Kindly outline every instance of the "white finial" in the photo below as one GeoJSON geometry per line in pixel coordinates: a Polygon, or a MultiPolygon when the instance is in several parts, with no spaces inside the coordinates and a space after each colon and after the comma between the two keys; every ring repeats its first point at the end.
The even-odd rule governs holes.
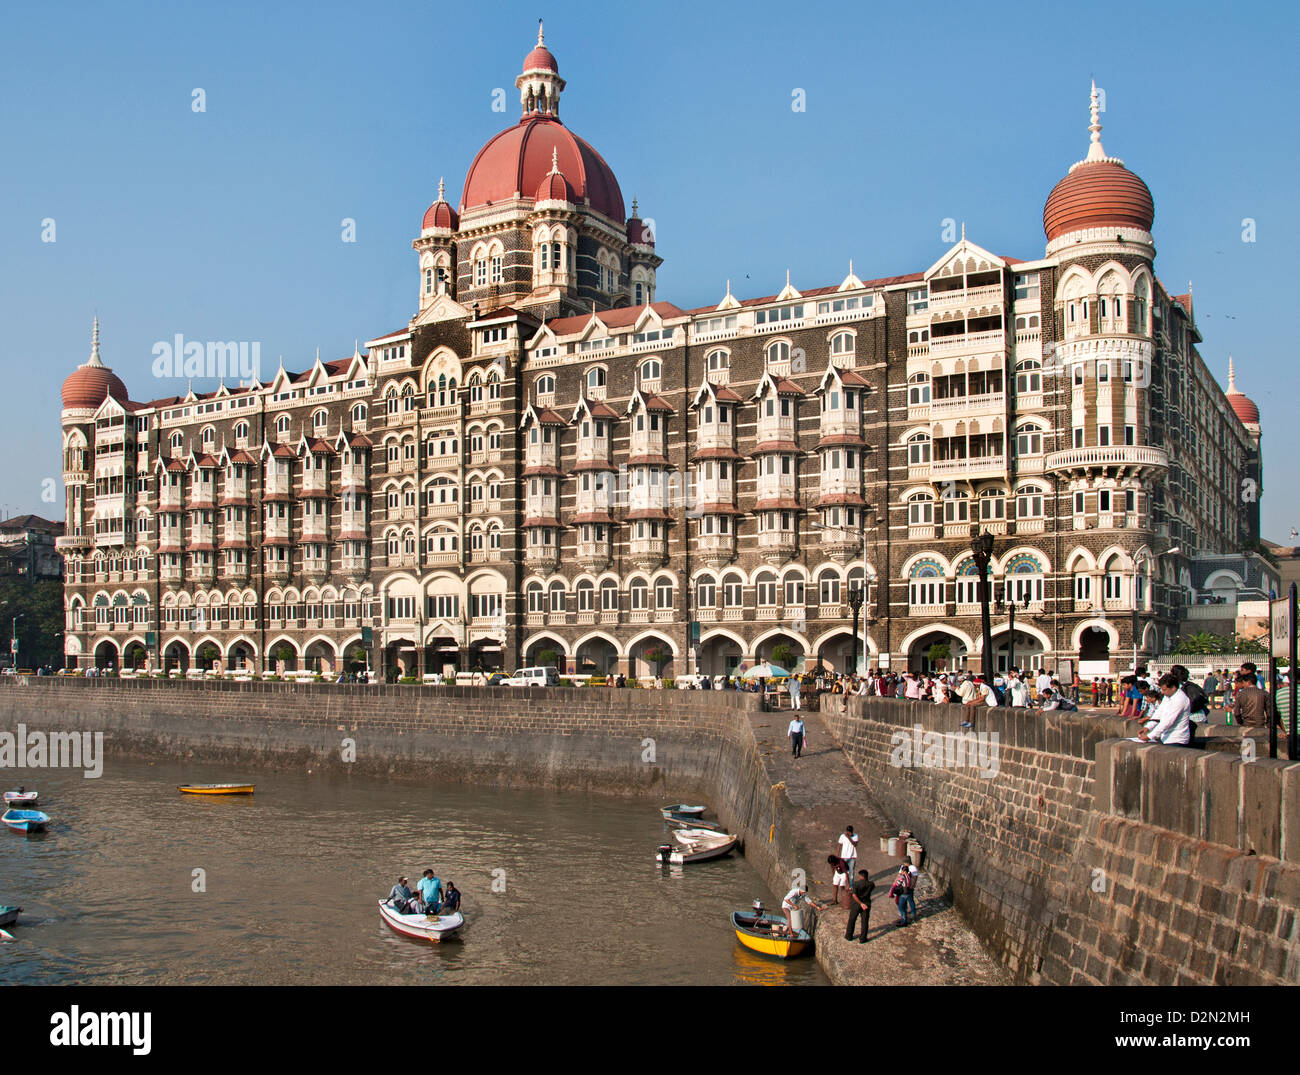
{"type": "Polygon", "coordinates": [[[316,349],[316,363],[319,364],[320,362],[320,352],[318,346],[316,349]]]}
{"type": "Polygon", "coordinates": [[[544,46],[544,31],[543,20],[539,18],[538,46],[544,46]]]}
{"type": "Polygon", "coordinates": [[[728,278],[726,282],[726,297],[731,297],[732,291],[731,293],[730,279],[728,278]]]}
{"type": "Polygon", "coordinates": [[[359,345],[359,339],[354,339],[354,357],[360,358],[359,345]]]}
{"type": "Polygon", "coordinates": [[[966,237],[965,232],[965,224],[964,219],[961,223],[961,240],[964,241],[966,237]]]}
{"type": "Polygon", "coordinates": [[[791,270],[787,269],[786,278],[786,285],[787,287],[791,286],[790,271],[791,270]]]}
{"type": "Polygon", "coordinates": [[[853,275],[853,261],[851,257],[849,260],[849,275],[853,275]]]}
{"type": "Polygon", "coordinates": [[[1094,79],[1091,84],[1090,107],[1090,143],[1086,161],[1103,161],[1107,159],[1101,140],[1101,130],[1099,96],[1094,79]]]}
{"type": "Polygon", "coordinates": [[[638,215],[638,202],[636,197],[634,196],[632,203],[632,217],[637,219],[638,215]]]}
{"type": "Polygon", "coordinates": [[[1233,357],[1229,355],[1229,369],[1227,393],[1232,394],[1236,392],[1235,381],[1235,374],[1233,357]]]}
{"type": "Polygon", "coordinates": [[[100,355],[98,318],[96,314],[93,320],[92,333],[92,351],[89,359],[87,365],[95,367],[102,367],[103,365],[100,355]]]}
{"type": "Polygon", "coordinates": [[[552,165],[551,174],[556,174],[559,172],[558,165],[558,148],[553,146],[552,159],[552,165]]]}
{"type": "Polygon", "coordinates": [[[438,192],[438,201],[445,201],[445,184],[444,177],[440,177],[438,192]]]}

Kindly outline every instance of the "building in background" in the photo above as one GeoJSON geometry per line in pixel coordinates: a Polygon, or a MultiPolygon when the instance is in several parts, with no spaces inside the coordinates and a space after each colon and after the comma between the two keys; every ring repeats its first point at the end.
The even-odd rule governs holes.
{"type": "Polygon", "coordinates": [[[540,37],[517,80],[523,115],[475,156],[454,210],[442,184],[415,237],[418,307],[410,322],[344,357],[262,383],[137,403],[101,360],[96,326],[91,358],[64,382],[62,415],[67,512],[67,657],[79,663],[268,669],[364,663],[410,673],[534,663],[552,649],[569,671],[726,672],[788,648],[807,662],[846,668],[855,649],[882,667],[978,664],[981,642],[972,532],[992,532],[996,663],[1113,671],[1170,648],[1199,589],[1195,564],[1257,543],[1262,482],[1258,412],[1231,384],[1225,394],[1200,356],[1191,295],[1171,295],[1154,274],[1153,199],[1142,179],[1104,151],[1094,90],[1088,152],[1052,190],[1043,212],[1046,252],[1030,261],[997,255],[963,236],[931,264],[903,274],[798,287],[788,277],[776,293],[686,310],[657,298],[655,234],[634,203],[628,218],[614,171],[559,119],[564,79],[540,37]],[[856,639],[851,595],[863,598],[856,639]]]}
{"type": "Polygon", "coordinates": [[[57,538],[64,534],[64,524],[32,514],[25,514],[0,521],[0,569],[4,574],[25,576],[34,579],[57,579],[62,577],[63,559],[56,546],[57,538]]]}

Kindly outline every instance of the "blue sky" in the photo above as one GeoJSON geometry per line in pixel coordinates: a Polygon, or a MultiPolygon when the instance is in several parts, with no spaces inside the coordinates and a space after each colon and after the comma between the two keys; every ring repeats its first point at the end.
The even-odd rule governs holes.
{"type": "Polygon", "coordinates": [[[1289,493],[1300,471],[1300,424],[1292,421],[1290,314],[1295,308],[1295,209],[1298,10],[1292,5],[1094,3],[1085,12],[1033,4],[794,6],[763,1],[744,4],[575,5],[301,4],[63,4],[9,9],[0,43],[0,162],[0,432],[11,465],[0,471],[0,511],[60,514],[59,384],[88,354],[91,316],[100,314],[104,357],[140,400],[184,391],[184,383],[152,378],[153,343],[174,338],[261,341],[264,369],[344,356],[360,340],[403,326],[416,303],[416,259],[409,245],[443,175],[454,204],[476,149],[519,115],[514,79],[542,16],[567,87],[560,112],[612,165],[626,197],[657,223],[659,297],[687,307],[719,299],[729,276],[741,296],[778,291],[788,267],[796,287],[838,282],[851,259],[862,278],[922,270],[942,252],[941,221],[965,220],[969,238],[997,252],[1027,259],[1042,256],[1041,206],[1055,181],[1086,152],[1089,78],[1106,91],[1104,146],[1147,180],[1156,202],[1157,274],[1173,292],[1193,281],[1204,357],[1225,384],[1228,354],[1235,355],[1239,388],[1259,403],[1265,435],[1265,536],[1285,542],[1300,516],[1289,493]],[[341,242],[342,219],[356,220],[356,243],[341,242]],[[41,500],[47,478],[59,487],[57,505],[41,500]],[[506,90],[507,113],[492,111],[495,88],[506,90]],[[1256,221],[1256,242],[1241,241],[1245,217],[1256,221]],[[44,219],[55,220],[55,243],[41,242],[44,219]],[[192,111],[194,88],[206,92],[206,112],[192,111]],[[794,89],[806,92],[806,111],[791,109],[794,89]]]}

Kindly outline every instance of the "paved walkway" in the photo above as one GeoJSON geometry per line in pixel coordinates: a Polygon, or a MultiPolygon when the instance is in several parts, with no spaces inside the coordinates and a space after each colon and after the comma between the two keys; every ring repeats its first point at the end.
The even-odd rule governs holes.
{"type": "MultiPolygon", "coordinates": [[[[828,905],[832,892],[826,856],[837,851],[837,838],[849,824],[860,837],[857,869],[868,869],[875,884],[868,944],[844,941],[848,902],[841,893],[841,907],[830,906],[818,915],[815,941],[833,979],[844,984],[879,985],[1008,984],[1012,977],[984,951],[968,925],[938,891],[934,882],[923,869],[916,892],[918,919],[906,928],[900,927],[894,902],[886,895],[901,861],[879,851],[879,835],[893,827],[873,801],[866,785],[816,712],[803,712],[810,744],[799,759],[792,758],[786,731],[790,712],[751,713],[751,723],[773,783],[784,782],[786,796],[796,808],[793,837],[799,850],[799,866],[807,871],[810,896],[828,905]]],[[[826,697],[822,704],[839,704],[826,697]]]]}

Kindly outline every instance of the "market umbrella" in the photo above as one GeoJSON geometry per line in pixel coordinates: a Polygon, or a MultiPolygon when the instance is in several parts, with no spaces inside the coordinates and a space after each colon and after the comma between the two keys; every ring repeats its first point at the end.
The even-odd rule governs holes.
{"type": "Polygon", "coordinates": [[[788,671],[778,666],[768,663],[761,663],[744,673],[744,679],[786,677],[790,675],[788,671]]]}

